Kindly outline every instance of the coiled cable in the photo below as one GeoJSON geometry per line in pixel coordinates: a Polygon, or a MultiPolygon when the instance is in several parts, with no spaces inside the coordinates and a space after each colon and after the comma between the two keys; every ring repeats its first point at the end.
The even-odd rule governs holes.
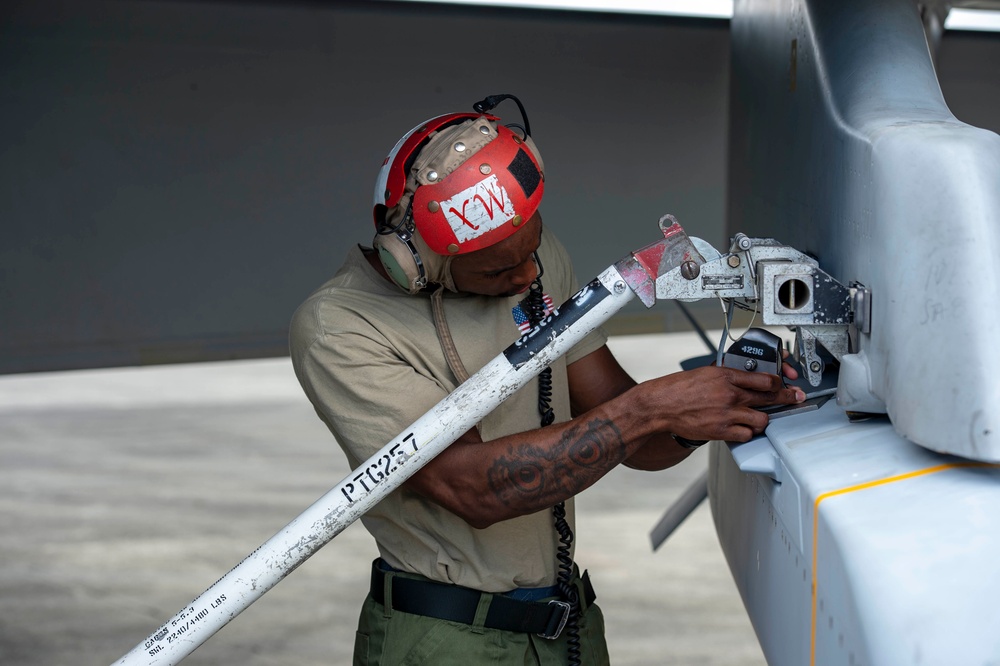
{"type": "MultiPolygon", "coordinates": [[[[560,502],[552,508],[555,529],[560,542],[557,552],[559,571],[557,578],[557,586],[563,599],[571,606],[564,631],[567,635],[567,654],[569,666],[579,666],[581,662],[581,646],[579,630],[580,604],[578,590],[572,583],[574,565],[571,552],[574,535],[566,519],[565,502],[560,502]]],[[[536,252],[534,259],[538,267],[538,274],[531,284],[526,302],[527,315],[531,326],[536,326],[545,317],[545,307],[541,281],[544,270],[536,252]]],[[[552,373],[550,367],[546,367],[538,376],[538,408],[542,427],[550,425],[554,420],[554,412],[550,404],[552,393],[552,373]]]]}
{"type": "MultiPolygon", "coordinates": [[[[538,410],[541,417],[541,423],[542,427],[550,425],[554,420],[554,412],[550,405],[552,393],[552,372],[550,367],[545,367],[538,376],[538,410]]],[[[545,317],[545,308],[540,278],[542,274],[541,265],[536,255],[535,260],[539,267],[539,273],[529,287],[529,294],[527,298],[527,314],[531,327],[535,326],[545,317]]]]}

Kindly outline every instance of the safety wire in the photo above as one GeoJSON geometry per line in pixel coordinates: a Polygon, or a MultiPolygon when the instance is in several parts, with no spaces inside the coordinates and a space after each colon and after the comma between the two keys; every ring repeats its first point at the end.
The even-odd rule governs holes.
{"type": "MultiPolygon", "coordinates": [[[[559,567],[557,586],[565,601],[570,604],[569,616],[566,623],[568,664],[572,666],[579,666],[581,662],[581,652],[579,630],[579,620],[580,608],[578,590],[572,583],[574,568],[571,552],[574,535],[566,519],[565,502],[560,502],[552,508],[555,528],[560,542],[557,552],[559,567]]],[[[545,272],[536,253],[534,258],[538,268],[538,274],[530,286],[526,302],[528,319],[533,328],[544,318],[545,308],[540,277],[545,272]]],[[[538,376],[538,408],[542,427],[550,425],[554,420],[554,412],[550,405],[552,390],[552,373],[550,367],[546,367],[538,376]]]]}
{"type": "Polygon", "coordinates": [[[740,336],[732,337],[730,329],[734,312],[737,307],[741,307],[744,309],[750,309],[745,306],[739,306],[734,299],[728,299],[729,304],[727,308],[727,300],[719,296],[719,301],[725,317],[725,322],[722,336],[717,351],[716,366],[722,368],[724,352],[726,345],[727,339],[735,342],[744,336],[750,329],[753,325],[758,312],[758,303],[755,302],[752,316],[750,321],[743,333],[740,336]]]}

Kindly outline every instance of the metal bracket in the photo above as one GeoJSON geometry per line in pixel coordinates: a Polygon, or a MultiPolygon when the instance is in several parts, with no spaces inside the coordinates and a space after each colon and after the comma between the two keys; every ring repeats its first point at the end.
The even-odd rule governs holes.
{"type": "Polygon", "coordinates": [[[764,325],[786,326],[796,331],[795,357],[801,364],[811,385],[819,386],[824,365],[817,343],[838,359],[855,348],[850,339],[851,327],[855,325],[855,312],[861,311],[860,323],[870,331],[870,294],[864,289],[848,288],[821,269],[815,259],[772,239],[753,238],[738,233],[733,239],[729,253],[702,263],[696,276],[685,275],[679,268],[661,275],[656,281],[655,298],[691,301],[707,298],[737,299],[759,312],[764,325]]]}

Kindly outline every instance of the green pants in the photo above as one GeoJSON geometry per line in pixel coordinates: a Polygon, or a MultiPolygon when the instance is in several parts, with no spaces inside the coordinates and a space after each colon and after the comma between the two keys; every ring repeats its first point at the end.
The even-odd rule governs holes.
{"type": "MultiPolygon", "coordinates": [[[[567,630],[553,641],[533,634],[505,631],[464,624],[407,613],[385,607],[369,594],[362,607],[354,652],[354,666],[475,666],[486,665],[509,666],[565,666],[567,662],[567,630]]],[[[600,610],[595,604],[584,610],[579,619],[582,666],[608,666],[610,662],[604,635],[604,620],[600,610]]]]}

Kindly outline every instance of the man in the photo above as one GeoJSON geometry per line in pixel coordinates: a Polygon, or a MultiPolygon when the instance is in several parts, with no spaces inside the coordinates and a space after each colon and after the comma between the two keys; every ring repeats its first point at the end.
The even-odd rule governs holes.
{"type": "MultiPolygon", "coordinates": [[[[754,407],[801,402],[803,393],[784,387],[780,377],[713,367],[673,374],[637,385],[616,362],[600,329],[586,337],[541,376],[518,391],[362,518],[381,551],[372,571],[372,591],[363,605],[355,647],[355,664],[608,664],[602,617],[589,582],[572,563],[573,497],[620,463],[643,470],[665,469],[688,457],[698,440],[744,441],[765,428],[768,418],[754,407]]],[[[432,118],[404,135],[386,158],[376,183],[374,248],[353,247],[340,271],[300,306],[292,320],[290,342],[293,364],[301,385],[355,468],[513,342],[554,304],[558,306],[578,290],[569,257],[543,224],[538,208],[544,188],[544,168],[527,124],[506,126],[487,112],[506,95],[476,104],[477,113],[456,113],[432,118]]]]}

